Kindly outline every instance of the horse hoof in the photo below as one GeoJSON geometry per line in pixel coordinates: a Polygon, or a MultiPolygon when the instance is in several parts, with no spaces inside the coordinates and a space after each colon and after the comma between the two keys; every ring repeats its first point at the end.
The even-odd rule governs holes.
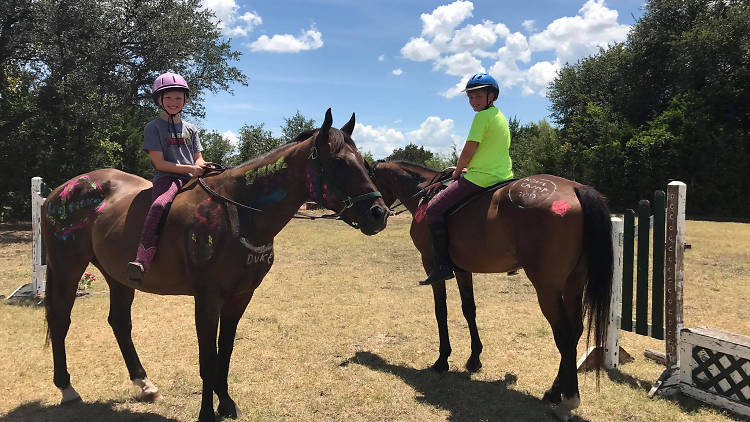
{"type": "Polygon", "coordinates": [[[468,359],[465,365],[465,369],[470,372],[473,373],[478,371],[482,368],[482,364],[479,358],[473,358],[473,357],[468,359]]]}
{"type": "Polygon", "coordinates": [[[570,397],[565,397],[561,400],[559,404],[552,404],[552,410],[556,417],[563,421],[569,421],[573,416],[571,411],[576,408],[580,406],[580,397],[577,395],[570,397]]]}
{"type": "Polygon", "coordinates": [[[570,410],[561,405],[552,405],[551,407],[554,415],[560,420],[564,422],[570,421],[571,417],[572,419],[572,414],[570,410]]]}
{"type": "Polygon", "coordinates": [[[201,411],[199,415],[198,422],[216,422],[216,416],[213,411],[213,409],[210,409],[212,410],[206,412],[202,411],[201,411]]]}
{"type": "Polygon", "coordinates": [[[242,413],[233,401],[230,400],[230,403],[227,405],[220,403],[217,409],[217,413],[220,417],[225,418],[236,419],[240,417],[242,413]]]}
{"type": "Polygon", "coordinates": [[[559,391],[555,391],[555,390],[556,389],[552,388],[551,389],[545,392],[543,398],[543,400],[548,402],[554,405],[556,405],[560,404],[562,399],[561,394],[559,391]]]}
{"type": "Polygon", "coordinates": [[[446,360],[443,360],[439,359],[431,366],[431,370],[438,373],[443,373],[448,371],[449,370],[449,366],[446,360]]]}
{"type": "Polygon", "coordinates": [[[62,406],[66,406],[78,403],[82,401],[80,396],[70,384],[68,387],[61,389],[62,397],[60,404],[62,406]]]}
{"type": "Polygon", "coordinates": [[[137,399],[142,402],[154,402],[160,398],[160,394],[157,387],[147,378],[133,380],[134,385],[135,385],[141,389],[141,392],[137,399]]]}
{"type": "Polygon", "coordinates": [[[61,401],[60,406],[66,407],[71,406],[75,404],[83,402],[81,401],[83,400],[79,397],[77,397],[77,398],[66,401],[61,401]]]}

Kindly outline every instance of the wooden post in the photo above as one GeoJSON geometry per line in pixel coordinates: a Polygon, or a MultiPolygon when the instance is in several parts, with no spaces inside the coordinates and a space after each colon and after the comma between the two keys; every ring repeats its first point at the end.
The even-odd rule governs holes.
{"type": "Polygon", "coordinates": [[[32,282],[21,286],[8,296],[8,299],[15,298],[37,298],[43,295],[45,291],[45,286],[44,279],[46,272],[46,259],[41,234],[41,207],[45,199],[43,196],[44,184],[42,178],[34,176],[31,180],[32,235],[32,282]]]}
{"type": "Polygon", "coordinates": [[[678,344],[683,326],[683,287],[684,269],[683,265],[685,224],[686,185],[681,182],[672,182],[668,184],[667,197],[667,213],[665,281],[666,298],[665,302],[666,326],[665,340],[666,350],[666,369],[654,385],[648,395],[652,398],[655,394],[668,395],[679,391],[679,349],[678,344]]]}
{"type": "Polygon", "coordinates": [[[32,286],[35,296],[42,296],[45,291],[46,259],[41,233],[41,207],[45,199],[42,195],[43,182],[41,177],[35,177],[31,179],[32,215],[32,286]]]}
{"type": "Polygon", "coordinates": [[[634,226],[635,214],[633,210],[627,209],[624,213],[624,238],[622,247],[623,251],[622,290],[622,307],[621,329],[627,331],[633,331],[633,313],[633,273],[634,251],[634,226]]]}
{"type": "Polygon", "coordinates": [[[658,339],[664,340],[664,267],[665,245],[665,192],[660,190],[654,193],[654,199],[652,203],[653,219],[653,254],[652,277],[652,306],[651,310],[652,328],[651,337],[658,339]]]}
{"type": "Polygon", "coordinates": [[[649,200],[640,200],[638,206],[638,250],[636,276],[636,322],[635,333],[643,335],[649,335],[648,326],[648,310],[649,288],[648,281],[649,259],[649,242],[650,220],[651,207],[649,200]]]}

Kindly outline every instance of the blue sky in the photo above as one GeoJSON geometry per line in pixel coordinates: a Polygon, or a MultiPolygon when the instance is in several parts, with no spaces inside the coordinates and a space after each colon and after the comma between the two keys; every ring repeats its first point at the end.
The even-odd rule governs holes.
{"type": "Polygon", "coordinates": [[[376,158],[384,158],[393,150],[411,142],[445,154],[453,142],[462,147],[474,113],[460,90],[471,75],[483,71],[491,73],[502,85],[498,107],[509,118],[515,116],[523,123],[544,119],[550,114],[544,88],[564,63],[573,62],[615,42],[623,41],[632,25],[643,13],[643,0],[602,0],[448,1],[392,0],[361,2],[338,0],[288,1],[204,0],[202,6],[214,11],[225,36],[231,40],[232,48],[243,53],[239,61],[232,63],[248,76],[248,86],[233,85],[234,95],[226,92],[206,95],[206,116],[199,125],[234,140],[242,124],[263,124],[277,136],[285,119],[297,111],[321,124],[326,108],[332,107],[335,127],[341,127],[355,111],[358,120],[353,136],[361,151],[371,151],[376,158]]]}

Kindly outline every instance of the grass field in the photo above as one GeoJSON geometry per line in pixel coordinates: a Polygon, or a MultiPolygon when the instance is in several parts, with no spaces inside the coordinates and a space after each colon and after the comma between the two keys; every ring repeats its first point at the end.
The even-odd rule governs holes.
{"type": "MultiPolygon", "coordinates": [[[[534,290],[524,275],[475,275],[478,325],[484,346],[482,371],[468,375],[462,367],[469,354],[469,337],[455,284],[449,283],[449,322],[453,351],[450,373],[435,374],[425,369],[437,358],[438,343],[431,288],[416,286],[423,274],[418,255],[408,236],[409,217],[391,218],[384,233],[369,238],[338,222],[293,220],[275,240],[276,262],[250,304],[239,326],[230,375],[230,391],[243,412],[240,421],[536,421],[555,420],[541,398],[555,375],[559,358],[550,330],[537,305],[534,290]]],[[[164,297],[137,293],[134,305],[134,341],[150,379],[161,389],[162,399],[155,403],[139,403],[107,321],[108,291],[94,266],[89,267],[99,278],[92,286],[93,295],[77,300],[67,341],[68,362],[73,384],[85,402],[63,408],[58,407],[59,391],[53,386],[51,349],[44,349],[44,313],[42,308],[0,304],[0,421],[189,421],[197,419],[201,389],[193,315],[193,299],[188,297],[164,297]]],[[[688,221],[686,241],[693,247],[686,251],[684,307],[686,327],[705,325],[750,336],[750,224],[688,221]]],[[[615,372],[603,373],[599,392],[592,372],[580,374],[582,406],[575,413],[584,421],[734,421],[743,419],[688,398],[648,399],[645,395],[663,368],[642,356],[645,348],[664,350],[663,342],[623,332],[621,345],[636,358],[615,372]]],[[[6,295],[30,280],[30,240],[27,226],[0,226],[0,294],[6,295]]]]}

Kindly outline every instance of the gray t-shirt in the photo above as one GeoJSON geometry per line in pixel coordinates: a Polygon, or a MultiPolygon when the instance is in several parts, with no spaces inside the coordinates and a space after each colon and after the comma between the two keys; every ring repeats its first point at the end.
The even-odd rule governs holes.
{"type": "MultiPolygon", "coordinates": [[[[174,125],[177,135],[175,138],[174,130],[170,130],[170,124],[162,119],[158,118],[148,123],[145,127],[143,149],[147,152],[151,150],[162,152],[165,160],[173,163],[190,165],[194,164],[194,154],[203,150],[199,139],[197,127],[190,123],[182,121],[174,125]]],[[[186,179],[190,177],[186,174],[179,174],[164,172],[154,168],[154,180],[164,176],[169,176],[186,179]]]]}

